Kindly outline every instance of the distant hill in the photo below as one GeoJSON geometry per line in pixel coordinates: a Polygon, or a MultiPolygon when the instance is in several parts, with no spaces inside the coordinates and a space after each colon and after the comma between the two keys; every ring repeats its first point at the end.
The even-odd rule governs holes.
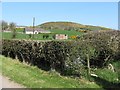
{"type": "Polygon", "coordinates": [[[83,30],[87,31],[98,30],[110,30],[110,28],[107,28],[98,26],[84,25],[78,23],[70,22],[46,22],[48,23],[44,23],[40,25],[37,25],[40,27],[47,30],[53,30],[57,29],[64,30],[73,30],[82,31],[83,30]]]}

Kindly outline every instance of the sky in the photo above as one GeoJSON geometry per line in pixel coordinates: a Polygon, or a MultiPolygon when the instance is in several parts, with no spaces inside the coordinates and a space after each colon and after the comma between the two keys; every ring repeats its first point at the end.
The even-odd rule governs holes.
{"type": "Polygon", "coordinates": [[[114,29],[118,29],[118,3],[116,2],[3,2],[2,5],[2,19],[8,22],[14,22],[18,25],[32,26],[32,20],[34,16],[35,18],[35,25],[38,25],[46,22],[57,21],[67,21],[74,22],[87,25],[101,26],[110,28],[114,29]]]}
{"type": "Polygon", "coordinates": [[[1,0],[3,3],[3,1],[6,2],[119,2],[119,0],[1,0]]]}

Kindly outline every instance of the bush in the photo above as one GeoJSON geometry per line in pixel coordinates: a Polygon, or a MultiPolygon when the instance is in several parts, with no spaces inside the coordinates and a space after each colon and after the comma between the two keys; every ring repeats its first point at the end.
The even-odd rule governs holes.
{"type": "Polygon", "coordinates": [[[106,65],[114,60],[118,60],[120,57],[120,31],[105,31],[107,32],[94,33],[94,32],[84,35],[83,37],[76,41],[75,40],[69,41],[37,41],[19,40],[3,40],[2,54],[6,56],[9,56],[13,58],[18,58],[21,62],[25,62],[31,65],[35,65],[42,69],[47,70],[55,70],[65,75],[69,74],[70,75],[75,75],[79,76],[84,74],[84,69],[86,69],[87,65],[87,60],[91,61],[90,62],[90,67],[102,67],[106,65]]]}
{"type": "Polygon", "coordinates": [[[110,30],[112,31],[107,31],[101,32],[97,33],[99,32],[95,32],[89,33],[85,35],[81,38],[81,40],[87,42],[85,41],[89,42],[89,44],[85,44],[83,45],[87,45],[91,46],[90,45],[94,47],[96,51],[95,50],[96,54],[94,58],[90,58],[92,59],[91,61],[93,64],[94,65],[101,67],[102,67],[108,63],[112,61],[110,60],[118,60],[120,57],[120,31],[114,31],[110,30]]]}

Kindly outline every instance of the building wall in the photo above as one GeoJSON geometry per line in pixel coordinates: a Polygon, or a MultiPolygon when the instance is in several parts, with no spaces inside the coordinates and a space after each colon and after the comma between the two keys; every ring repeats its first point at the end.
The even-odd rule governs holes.
{"type": "MultiPolygon", "coordinates": [[[[38,31],[40,32],[36,31],[35,30],[34,34],[43,33],[50,33],[50,31],[38,31]]],[[[33,34],[33,31],[25,31],[25,34],[33,34]]]]}
{"type": "Polygon", "coordinates": [[[55,39],[59,39],[60,40],[64,39],[68,39],[68,35],[62,34],[56,34],[55,37],[55,39]]]}
{"type": "Polygon", "coordinates": [[[26,28],[24,27],[15,27],[18,28],[26,28]]]}
{"type": "MultiPolygon", "coordinates": [[[[25,34],[33,34],[33,31],[26,31],[25,34]]],[[[34,34],[38,34],[37,30],[36,32],[35,30],[34,34]]]]}

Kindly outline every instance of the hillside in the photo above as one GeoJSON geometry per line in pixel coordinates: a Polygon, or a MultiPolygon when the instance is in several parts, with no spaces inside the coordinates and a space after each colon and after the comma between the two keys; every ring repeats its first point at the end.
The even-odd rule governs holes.
{"type": "Polygon", "coordinates": [[[84,25],[78,23],[70,22],[48,22],[44,23],[40,25],[37,25],[44,29],[51,30],[55,29],[66,30],[75,30],[80,31],[85,30],[89,31],[96,30],[110,30],[110,28],[107,28],[98,26],[84,25]]]}

